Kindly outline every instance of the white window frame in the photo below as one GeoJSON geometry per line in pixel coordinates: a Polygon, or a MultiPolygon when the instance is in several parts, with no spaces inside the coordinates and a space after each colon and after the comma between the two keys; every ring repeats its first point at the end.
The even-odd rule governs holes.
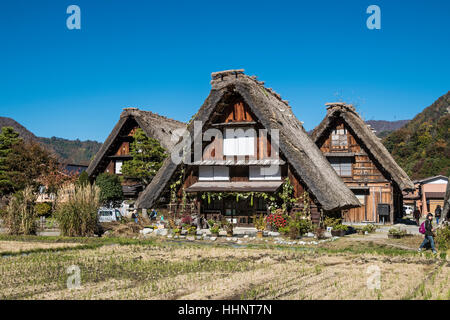
{"type": "Polygon", "coordinates": [[[335,170],[338,175],[339,176],[344,177],[348,177],[352,176],[352,158],[348,157],[329,157],[328,160],[333,169],[335,170]],[[349,165],[349,168],[347,167],[342,166],[345,165],[349,165]]]}
{"type": "Polygon", "coordinates": [[[249,166],[249,180],[252,181],[280,181],[281,179],[281,168],[279,165],[277,171],[275,174],[269,173],[270,167],[258,166],[249,166]]]}
{"type": "Polygon", "coordinates": [[[343,129],[336,129],[332,131],[331,138],[331,145],[334,147],[342,146],[347,146],[348,144],[348,138],[347,131],[344,127],[343,129]]]}
{"type": "Polygon", "coordinates": [[[114,172],[116,174],[122,174],[122,172],[123,160],[117,160],[115,161],[114,172]]]}
{"type": "Polygon", "coordinates": [[[256,132],[254,128],[248,127],[246,128],[231,128],[225,129],[224,139],[223,146],[223,152],[224,156],[254,156],[255,154],[256,132]]]}
{"type": "Polygon", "coordinates": [[[230,180],[229,173],[229,167],[225,166],[199,166],[199,181],[228,181],[230,180]]]}

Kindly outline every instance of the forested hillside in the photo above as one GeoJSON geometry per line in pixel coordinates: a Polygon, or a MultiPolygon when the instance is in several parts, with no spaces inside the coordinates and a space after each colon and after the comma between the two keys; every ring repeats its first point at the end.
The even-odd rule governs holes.
{"type": "Polygon", "coordinates": [[[101,143],[94,141],[90,141],[70,140],[56,137],[48,138],[37,137],[18,122],[13,119],[5,117],[0,117],[0,129],[3,127],[13,127],[16,132],[25,140],[38,142],[46,148],[46,149],[60,158],[62,162],[76,164],[88,165],[92,158],[99,149],[101,145],[101,143]]]}
{"type": "Polygon", "coordinates": [[[54,150],[56,154],[67,162],[73,164],[77,164],[88,165],[90,161],[99,149],[101,145],[101,143],[94,141],[89,140],[85,141],[75,140],[69,140],[61,138],[54,137],[50,138],[44,138],[40,137],[38,139],[41,144],[50,148],[54,150]]]}
{"type": "Polygon", "coordinates": [[[395,131],[384,138],[383,143],[392,154],[398,163],[408,174],[413,179],[417,179],[440,174],[450,176],[450,91],[442,96],[430,106],[426,108],[405,126],[395,131]]]}

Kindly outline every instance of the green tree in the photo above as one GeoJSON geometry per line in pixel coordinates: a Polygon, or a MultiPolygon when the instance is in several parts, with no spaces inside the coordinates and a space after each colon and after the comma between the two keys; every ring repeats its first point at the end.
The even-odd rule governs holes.
{"type": "Polygon", "coordinates": [[[77,185],[81,186],[85,186],[90,183],[89,176],[87,172],[85,171],[83,171],[78,178],[77,182],[77,185]]]}
{"type": "Polygon", "coordinates": [[[11,172],[9,164],[9,157],[13,150],[13,146],[17,144],[22,141],[18,133],[14,131],[13,127],[3,127],[0,134],[0,194],[3,195],[8,194],[13,192],[16,186],[15,185],[11,178],[11,172]]]}
{"type": "Polygon", "coordinates": [[[158,140],[147,137],[143,130],[139,128],[134,135],[134,139],[131,145],[130,155],[134,158],[131,160],[125,162],[122,167],[122,172],[125,176],[141,180],[143,184],[148,185],[151,181],[151,180],[162,165],[162,163],[167,156],[164,148],[160,144],[158,140]]]}
{"type": "Polygon", "coordinates": [[[100,189],[100,200],[103,204],[107,204],[113,202],[120,202],[123,198],[123,194],[121,182],[119,176],[107,173],[100,173],[96,179],[96,184],[100,189]]]}

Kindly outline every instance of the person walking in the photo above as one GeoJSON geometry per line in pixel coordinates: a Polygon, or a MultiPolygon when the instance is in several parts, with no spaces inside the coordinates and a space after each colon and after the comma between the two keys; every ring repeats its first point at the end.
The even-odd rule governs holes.
{"type": "Polygon", "coordinates": [[[434,236],[433,232],[434,230],[432,226],[433,215],[429,212],[424,223],[425,233],[424,232],[425,237],[423,241],[418,250],[420,253],[424,247],[429,243],[430,243],[433,253],[437,253],[434,242],[434,236]]]}
{"type": "Polygon", "coordinates": [[[417,226],[421,225],[420,224],[420,219],[421,215],[419,210],[416,208],[414,211],[413,216],[416,222],[417,226]]]}
{"type": "Polygon", "coordinates": [[[441,218],[441,214],[442,210],[440,205],[438,205],[435,210],[436,225],[437,224],[438,226],[439,222],[440,218],[441,218]]]}
{"type": "Polygon", "coordinates": [[[135,223],[138,223],[137,211],[135,209],[132,213],[131,218],[134,219],[135,223]]]}

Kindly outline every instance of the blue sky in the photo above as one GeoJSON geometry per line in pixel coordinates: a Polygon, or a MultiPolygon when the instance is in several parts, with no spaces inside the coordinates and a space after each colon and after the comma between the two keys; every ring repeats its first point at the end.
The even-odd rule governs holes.
{"type": "Polygon", "coordinates": [[[390,0],[352,1],[242,1],[198,1],[78,0],[30,1],[16,0],[0,2],[0,115],[14,118],[38,136],[104,140],[118,119],[122,108],[130,106],[153,111],[185,122],[195,113],[210,92],[210,72],[228,69],[245,68],[247,74],[256,75],[291,104],[295,114],[309,131],[325,116],[325,102],[342,100],[356,104],[364,119],[398,120],[411,118],[450,89],[450,1],[443,0],[415,1],[390,0]],[[68,30],[66,26],[66,7],[76,3],[81,9],[81,30],[68,30]],[[381,9],[381,30],[369,30],[366,26],[366,7],[376,3],[381,9]]]}

